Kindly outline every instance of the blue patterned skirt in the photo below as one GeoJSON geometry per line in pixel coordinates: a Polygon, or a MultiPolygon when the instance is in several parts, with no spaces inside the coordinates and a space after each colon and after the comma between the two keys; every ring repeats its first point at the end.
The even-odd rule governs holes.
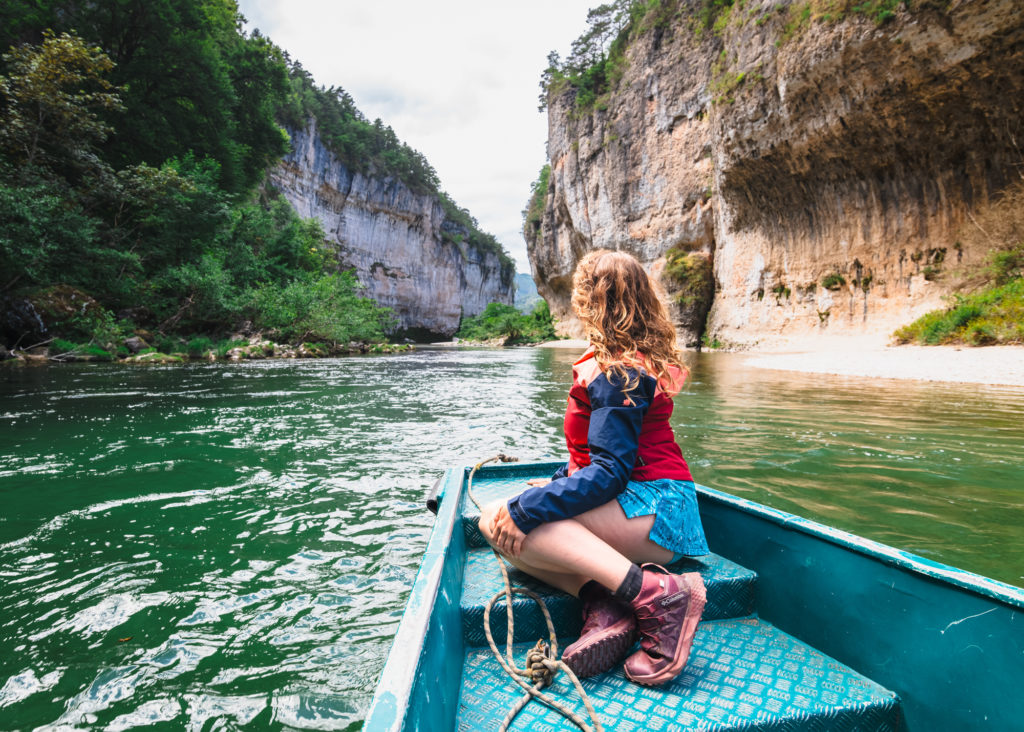
{"type": "Polygon", "coordinates": [[[630,481],[617,498],[627,518],[654,515],[655,519],[649,537],[651,541],[675,553],[677,559],[683,556],[697,556],[709,553],[699,513],[695,486],[692,481],[668,479],[649,481],[630,481]]]}

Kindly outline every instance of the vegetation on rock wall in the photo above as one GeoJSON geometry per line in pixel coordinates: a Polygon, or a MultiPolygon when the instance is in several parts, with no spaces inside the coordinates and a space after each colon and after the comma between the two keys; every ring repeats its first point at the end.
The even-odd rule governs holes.
{"type": "MultiPolygon", "coordinates": [[[[962,241],[957,242],[953,249],[959,252],[964,248],[977,249],[988,245],[990,252],[987,264],[962,273],[963,277],[957,288],[961,291],[950,296],[948,308],[929,313],[896,331],[894,336],[898,342],[928,345],[959,343],[982,345],[1009,343],[1024,343],[1024,182],[1006,189],[999,200],[971,220],[960,232],[962,241]]],[[[928,280],[928,271],[922,271],[928,280]]]]}
{"type": "Polygon", "coordinates": [[[546,196],[549,184],[551,168],[549,164],[545,164],[540,171],[538,178],[531,186],[531,192],[527,207],[523,210],[524,228],[524,235],[529,241],[536,237],[540,230],[545,204],[546,196]]]}
{"type": "Polygon", "coordinates": [[[714,277],[710,258],[701,252],[689,252],[674,247],[666,253],[665,278],[671,283],[679,286],[673,297],[679,306],[690,308],[694,307],[707,309],[710,305],[714,290],[714,277]]]}
{"type": "Polygon", "coordinates": [[[515,263],[494,236],[481,230],[477,219],[470,214],[468,210],[459,206],[444,191],[438,191],[438,196],[447,219],[442,226],[442,237],[463,247],[469,246],[479,251],[496,255],[501,265],[501,280],[508,287],[512,286],[515,274],[515,263]]]}
{"type": "Polygon", "coordinates": [[[846,284],[845,278],[838,272],[832,272],[824,277],[821,283],[822,287],[828,290],[837,291],[846,284]]]}
{"type": "Polygon", "coordinates": [[[695,335],[695,341],[686,345],[696,346],[705,330],[707,316],[713,300],[715,291],[715,282],[711,258],[704,252],[690,251],[685,247],[675,246],[666,253],[666,264],[664,272],[664,281],[675,304],[679,309],[679,323],[695,335]]]}

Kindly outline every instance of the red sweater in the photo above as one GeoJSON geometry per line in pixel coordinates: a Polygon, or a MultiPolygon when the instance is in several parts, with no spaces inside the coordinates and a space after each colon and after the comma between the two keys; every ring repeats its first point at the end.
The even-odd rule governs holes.
{"type": "MultiPolygon", "coordinates": [[[[656,384],[653,397],[642,420],[637,449],[637,456],[629,480],[646,481],[666,478],[692,481],[692,476],[677,444],[669,421],[674,407],[673,394],[667,393],[656,384]]],[[[580,468],[591,464],[588,437],[592,408],[588,388],[596,378],[603,376],[592,349],[588,349],[573,366],[574,381],[570,390],[564,422],[564,430],[570,457],[566,474],[571,475],[580,468]]],[[[671,374],[677,384],[683,383],[682,375],[674,368],[671,374]]]]}
{"type": "MultiPolygon", "coordinates": [[[[638,387],[627,393],[622,380],[601,371],[589,349],[574,366],[574,382],[570,391],[564,425],[570,459],[548,485],[530,488],[508,502],[509,514],[520,529],[527,533],[540,524],[572,517],[608,502],[621,493],[629,480],[646,481],[661,479],[692,480],[690,473],[668,422],[673,406],[671,398],[644,369],[631,369],[630,373],[639,379],[638,387]]],[[[682,383],[681,374],[675,373],[676,383],[682,383]]]]}

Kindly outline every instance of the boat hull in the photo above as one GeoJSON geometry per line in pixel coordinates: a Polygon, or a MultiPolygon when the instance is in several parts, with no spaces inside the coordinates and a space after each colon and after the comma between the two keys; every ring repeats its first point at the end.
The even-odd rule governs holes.
{"type": "MultiPolygon", "coordinates": [[[[1024,591],[733,496],[699,486],[701,515],[711,548],[716,553],[759,574],[754,611],[757,616],[900,695],[904,717],[900,725],[912,731],[1019,728],[1024,715],[1024,591]]],[[[453,730],[458,717],[466,646],[460,610],[468,547],[464,489],[469,468],[447,470],[439,486],[437,518],[401,623],[365,723],[365,730],[453,730]]],[[[485,467],[476,475],[521,484],[528,478],[550,475],[558,463],[534,463],[485,467]]]]}
{"type": "Polygon", "coordinates": [[[712,550],[760,574],[757,615],[899,694],[902,699],[907,728],[911,730],[1024,729],[1024,590],[951,567],[743,499],[700,486],[699,499],[704,527],[712,550]]]}

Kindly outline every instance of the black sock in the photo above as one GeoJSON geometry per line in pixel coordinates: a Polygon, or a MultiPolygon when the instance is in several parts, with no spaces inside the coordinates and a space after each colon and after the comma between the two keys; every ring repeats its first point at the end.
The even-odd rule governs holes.
{"type": "Polygon", "coordinates": [[[602,596],[607,597],[610,593],[606,588],[595,580],[590,580],[583,584],[578,591],[578,597],[585,602],[599,600],[602,596]]]}
{"type": "Polygon", "coordinates": [[[613,594],[615,598],[625,602],[630,602],[637,597],[642,587],[643,581],[643,570],[635,563],[631,565],[625,578],[619,587],[615,590],[613,594]]]}

